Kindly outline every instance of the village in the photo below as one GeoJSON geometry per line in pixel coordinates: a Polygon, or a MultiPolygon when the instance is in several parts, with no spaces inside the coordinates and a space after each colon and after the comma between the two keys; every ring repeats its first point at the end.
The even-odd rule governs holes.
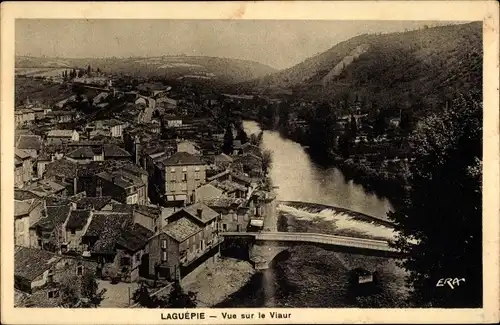
{"type": "MultiPolygon", "coordinates": [[[[14,217],[16,306],[35,307],[82,306],[86,296],[76,290],[73,305],[68,305],[68,282],[95,281],[102,293],[100,307],[128,307],[135,304],[131,298],[141,283],[151,294],[161,291],[167,294],[172,284],[184,284],[189,277],[190,288],[200,290],[196,283],[196,276],[211,267],[221,272],[220,277],[224,278],[224,270],[241,262],[224,260],[219,252],[224,232],[257,232],[276,225],[276,197],[267,173],[270,163],[270,155],[259,148],[259,135],[247,135],[241,125],[242,116],[228,108],[235,99],[228,96],[193,95],[189,88],[154,81],[133,79],[102,72],[89,66],[85,69],[65,71],[55,77],[17,77],[25,81],[69,89],[73,94],[59,101],[24,98],[16,98],[15,117],[15,213],[14,217]]],[[[244,272],[251,273],[251,268],[244,264],[244,272]]]]}

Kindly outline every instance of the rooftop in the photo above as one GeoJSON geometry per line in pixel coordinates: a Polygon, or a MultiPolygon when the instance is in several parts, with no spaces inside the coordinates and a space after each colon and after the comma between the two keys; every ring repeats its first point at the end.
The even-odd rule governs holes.
{"type": "Polygon", "coordinates": [[[217,187],[218,187],[223,190],[230,193],[236,191],[236,190],[245,191],[248,189],[244,186],[229,180],[225,180],[221,182],[215,180],[210,183],[217,187]]]}
{"type": "Polygon", "coordinates": [[[100,210],[110,203],[112,198],[108,196],[103,196],[105,197],[85,197],[80,199],[76,201],[77,208],[80,209],[89,209],[100,210]]]}
{"type": "Polygon", "coordinates": [[[166,166],[172,166],[193,165],[201,165],[205,164],[200,160],[200,158],[196,156],[189,153],[183,152],[177,152],[170,157],[164,160],[162,160],[162,163],[166,166]]]}
{"type": "Polygon", "coordinates": [[[44,179],[32,184],[27,187],[28,190],[37,195],[41,197],[43,197],[61,192],[61,191],[65,190],[65,186],[62,185],[58,183],[48,180],[44,179]]]}
{"type": "Polygon", "coordinates": [[[22,200],[24,201],[15,200],[15,207],[14,216],[17,217],[21,217],[29,214],[37,205],[41,203],[42,202],[38,199],[32,198],[34,199],[22,200]]]}
{"type": "Polygon", "coordinates": [[[46,169],[46,177],[55,176],[67,178],[74,178],[77,176],[78,164],[77,164],[66,159],[59,159],[47,164],[46,169]]]}
{"type": "Polygon", "coordinates": [[[166,225],[163,229],[164,232],[178,242],[181,242],[191,237],[200,231],[201,231],[201,227],[197,225],[189,219],[185,218],[180,219],[166,225]]]}
{"type": "Polygon", "coordinates": [[[38,249],[23,247],[15,247],[15,254],[14,258],[15,270],[15,276],[23,278],[32,281],[42,274],[60,260],[62,259],[62,257],[47,251],[38,249]]]}
{"type": "Polygon", "coordinates": [[[238,207],[245,203],[246,201],[245,199],[241,198],[231,198],[224,196],[221,197],[212,199],[205,200],[204,203],[208,206],[214,208],[231,208],[238,207]]]}
{"type": "Polygon", "coordinates": [[[202,203],[196,203],[182,209],[185,211],[195,218],[195,219],[199,220],[204,223],[206,223],[212,220],[220,214],[206,205],[202,203]],[[201,211],[201,216],[198,215],[198,211],[201,211]]]}
{"type": "Polygon", "coordinates": [[[87,222],[87,221],[91,214],[91,210],[75,210],[71,211],[70,216],[65,226],[69,229],[83,229],[83,228],[87,222]]]}
{"type": "Polygon", "coordinates": [[[64,206],[46,206],[46,217],[43,218],[37,221],[33,226],[37,226],[46,229],[53,229],[58,226],[63,224],[69,216],[71,207],[68,205],[64,206]]]}
{"type": "Polygon", "coordinates": [[[71,138],[73,135],[74,130],[50,130],[47,135],[47,137],[60,137],[71,138]]]}
{"type": "Polygon", "coordinates": [[[21,149],[27,149],[40,150],[42,147],[42,142],[43,144],[41,137],[36,135],[20,135],[18,139],[16,144],[16,148],[21,149]]]}

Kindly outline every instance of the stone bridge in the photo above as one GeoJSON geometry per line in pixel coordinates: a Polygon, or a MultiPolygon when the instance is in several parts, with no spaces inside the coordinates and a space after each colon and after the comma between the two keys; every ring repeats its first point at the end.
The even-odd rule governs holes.
{"type": "Polygon", "coordinates": [[[400,253],[389,245],[388,241],[358,238],[316,233],[264,232],[257,233],[239,232],[225,232],[219,234],[227,240],[244,239],[249,240],[249,257],[255,264],[256,269],[263,269],[268,268],[269,264],[278,254],[294,245],[306,244],[307,245],[315,245],[328,250],[374,256],[399,257],[400,253]]]}

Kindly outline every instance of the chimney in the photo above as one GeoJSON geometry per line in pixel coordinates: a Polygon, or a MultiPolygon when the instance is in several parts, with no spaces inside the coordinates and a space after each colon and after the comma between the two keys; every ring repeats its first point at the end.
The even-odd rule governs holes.
{"type": "Polygon", "coordinates": [[[202,208],[198,208],[197,211],[197,216],[199,219],[203,219],[202,218],[203,209],[202,208]]]}

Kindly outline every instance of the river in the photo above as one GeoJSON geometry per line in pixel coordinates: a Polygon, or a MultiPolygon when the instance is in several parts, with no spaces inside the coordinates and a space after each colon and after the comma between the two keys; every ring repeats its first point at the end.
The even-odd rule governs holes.
{"type": "MultiPolygon", "coordinates": [[[[372,256],[366,256],[327,250],[313,246],[299,246],[290,248],[277,256],[269,269],[255,273],[247,284],[215,307],[327,307],[331,308],[348,307],[354,308],[401,307],[407,292],[404,283],[405,271],[398,267],[394,259],[372,256]],[[349,283],[349,274],[355,267],[378,272],[381,282],[368,291],[354,294],[349,283]]],[[[394,208],[389,201],[366,191],[363,187],[345,179],[341,171],[336,168],[323,168],[314,163],[300,144],[284,138],[274,131],[264,131],[263,136],[262,148],[272,152],[272,165],[269,173],[276,190],[278,201],[301,201],[343,208],[381,219],[387,220],[386,214],[394,208]]],[[[285,218],[294,225],[292,231],[327,232],[347,231],[379,238],[394,238],[392,229],[369,221],[356,219],[353,213],[341,212],[337,209],[321,208],[314,210],[302,207],[280,206],[279,211],[281,221],[285,218]]],[[[258,133],[260,129],[257,123],[245,120],[244,127],[247,134],[258,133]]]]}
{"type": "MultiPolygon", "coordinates": [[[[386,219],[387,211],[392,211],[393,207],[388,199],[379,197],[372,193],[367,192],[362,186],[347,180],[338,168],[322,168],[315,164],[301,145],[293,141],[281,137],[279,133],[274,131],[264,131],[262,148],[272,152],[272,165],[269,173],[274,185],[278,187],[277,192],[278,201],[299,201],[317,203],[340,207],[359,212],[379,218],[386,219]]],[[[244,128],[247,134],[258,133],[261,129],[255,121],[244,121],[244,128]]]]}

